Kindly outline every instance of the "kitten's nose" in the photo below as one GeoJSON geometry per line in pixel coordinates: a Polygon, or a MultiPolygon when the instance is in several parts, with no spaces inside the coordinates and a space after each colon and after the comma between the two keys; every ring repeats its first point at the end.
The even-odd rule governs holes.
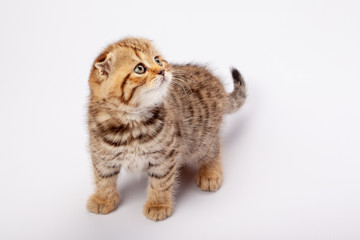
{"type": "Polygon", "coordinates": [[[158,73],[160,75],[164,76],[165,74],[165,69],[160,69],[158,73]]]}

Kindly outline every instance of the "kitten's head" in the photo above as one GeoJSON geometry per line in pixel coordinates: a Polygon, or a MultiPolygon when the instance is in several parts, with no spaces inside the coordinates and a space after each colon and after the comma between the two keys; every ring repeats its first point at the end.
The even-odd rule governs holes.
{"type": "Polygon", "coordinates": [[[89,81],[92,99],[96,101],[104,100],[125,105],[131,108],[144,107],[154,105],[161,102],[164,95],[166,94],[169,83],[172,77],[170,70],[170,65],[162,57],[149,40],[134,38],[127,38],[109,46],[98,56],[93,65],[89,81]]]}

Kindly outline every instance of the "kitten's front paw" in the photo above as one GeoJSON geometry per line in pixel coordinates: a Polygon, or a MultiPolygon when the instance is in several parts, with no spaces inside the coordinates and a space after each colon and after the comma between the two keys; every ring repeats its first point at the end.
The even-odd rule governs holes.
{"type": "Polygon", "coordinates": [[[104,199],[100,198],[95,192],[89,199],[87,203],[87,209],[91,212],[98,214],[107,214],[114,210],[117,206],[119,202],[120,198],[119,194],[117,193],[110,197],[106,199],[104,199]]]}
{"type": "Polygon", "coordinates": [[[144,207],[144,211],[143,212],[146,217],[154,221],[164,220],[164,219],[168,217],[172,214],[173,208],[171,204],[152,204],[146,203],[144,207]]]}
{"type": "Polygon", "coordinates": [[[203,167],[201,168],[200,168],[199,172],[195,179],[198,186],[204,191],[215,191],[219,189],[221,185],[222,181],[222,175],[220,170],[214,169],[203,167]]]}

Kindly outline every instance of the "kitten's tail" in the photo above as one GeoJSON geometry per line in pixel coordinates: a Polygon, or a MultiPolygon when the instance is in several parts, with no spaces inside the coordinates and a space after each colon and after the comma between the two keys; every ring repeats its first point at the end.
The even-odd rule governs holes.
{"type": "Polygon", "coordinates": [[[245,102],[247,95],[246,85],[244,80],[240,73],[236,68],[232,68],[231,70],[234,84],[234,90],[230,93],[227,94],[227,106],[225,112],[226,113],[232,113],[239,109],[245,102]]]}

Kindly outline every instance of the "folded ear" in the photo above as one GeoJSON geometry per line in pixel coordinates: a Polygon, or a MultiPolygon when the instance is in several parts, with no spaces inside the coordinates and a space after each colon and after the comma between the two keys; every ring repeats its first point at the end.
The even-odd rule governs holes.
{"type": "Polygon", "coordinates": [[[94,65],[98,72],[99,77],[103,79],[107,79],[111,72],[112,68],[112,62],[114,61],[114,57],[112,53],[108,53],[105,58],[100,58],[100,61],[95,63],[94,65]]]}

